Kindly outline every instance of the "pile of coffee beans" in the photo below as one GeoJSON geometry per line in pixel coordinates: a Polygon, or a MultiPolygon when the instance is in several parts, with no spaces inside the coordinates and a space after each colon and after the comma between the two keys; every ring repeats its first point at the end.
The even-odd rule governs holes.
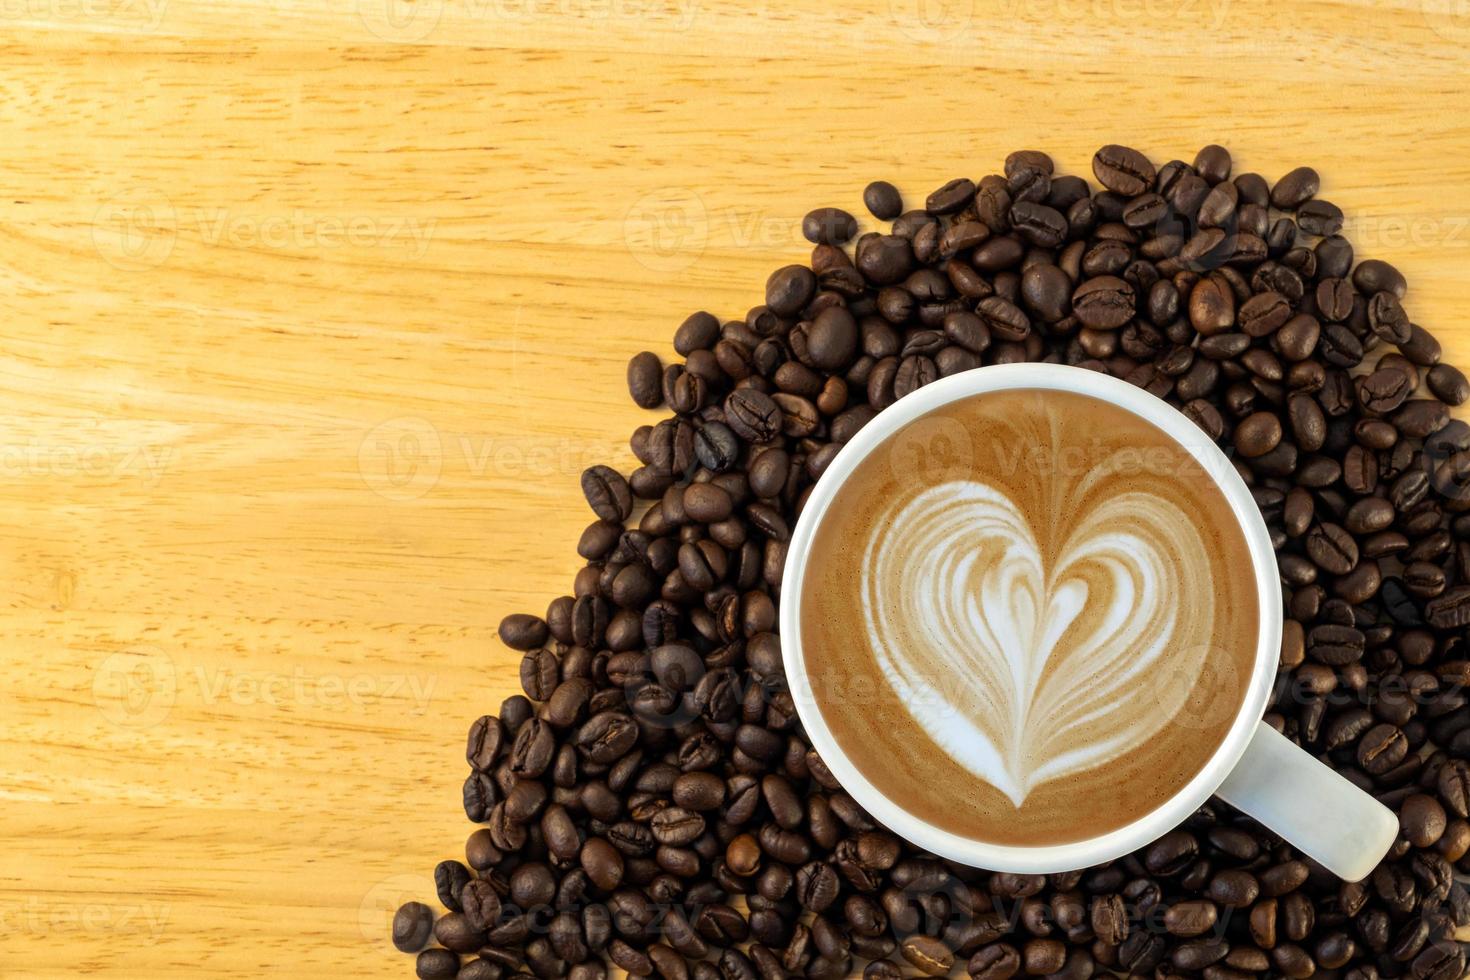
{"type": "Polygon", "coordinates": [[[1405,309],[1406,279],[1384,260],[1356,260],[1338,207],[1318,197],[1319,174],[1302,166],[1272,184],[1253,172],[1236,174],[1222,146],[1158,167],[1137,150],[1110,144],[1093,157],[1094,182],[1058,173],[1044,152],[1016,151],[998,174],[952,180],[909,211],[891,183],[870,184],[863,201],[890,229],[862,234],[853,214],[823,207],[803,221],[812,261],[773,272],[762,303],[734,322],[696,312],[674,334],[675,364],[641,352],[627,366],[633,401],[674,414],[633,433],[634,473],[593,466],[581,480],[594,520],[577,545],[585,565],[543,616],[509,615],[499,637],[522,656],[520,694],[471,725],[462,803],[475,829],[463,856],[435,869],[442,915],[416,902],[397,912],[391,936],[426,978],[605,978],[610,967],[667,980],[938,976],[1087,978],[1094,975],[1458,980],[1466,971],[1470,818],[1470,426],[1449,416],[1470,385],[1405,309]],[[785,681],[776,612],[789,533],[809,491],[844,442],[898,398],[955,372],[1020,361],[1064,362],[1119,376],[1176,406],[1229,452],[1269,524],[1277,552],[1287,617],[1270,723],[1399,813],[1402,835],[1366,881],[1344,884],[1217,799],[1148,848],[1088,871],[1041,876],[974,871],[917,851],[876,824],[840,786],[806,741],[785,681]]]}

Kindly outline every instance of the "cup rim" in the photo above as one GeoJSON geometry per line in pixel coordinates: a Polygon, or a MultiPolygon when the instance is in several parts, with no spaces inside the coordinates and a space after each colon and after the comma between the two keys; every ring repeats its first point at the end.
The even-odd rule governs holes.
{"type": "Polygon", "coordinates": [[[1172,405],[1125,381],[1086,369],[1042,362],[986,366],[941,379],[900,399],[865,425],[837,454],[812,489],[792,535],[783,576],[779,622],[786,675],[809,685],[800,632],[800,598],[812,539],[836,495],[860,462],[907,424],[957,400],[1002,390],[1035,389],[1070,392],[1102,399],[1153,424],[1194,457],[1225,496],[1245,538],[1255,576],[1260,626],[1250,684],[1227,734],[1202,768],[1174,795],[1154,809],[1105,834],[1073,842],[1032,846],[996,844],[958,835],[917,818],[879,790],[855,767],[829,730],[814,697],[791,684],[797,712],[816,751],[847,792],[879,822],[908,841],[943,858],[994,871],[1039,874],[1078,870],[1118,858],[1172,831],[1215,792],[1243,755],[1264,711],[1276,672],[1282,632],[1282,603],[1274,552],[1266,525],[1246,485],[1220,447],[1172,405]]]}

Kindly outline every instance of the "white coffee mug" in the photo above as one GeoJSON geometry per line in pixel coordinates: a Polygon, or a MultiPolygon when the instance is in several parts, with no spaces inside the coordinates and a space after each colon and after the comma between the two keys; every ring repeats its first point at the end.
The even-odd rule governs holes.
{"type": "Polygon", "coordinates": [[[853,798],[890,830],[934,854],[976,867],[1019,873],[1051,873],[1082,869],[1116,858],[1144,846],[1176,827],[1213,794],[1242,810],[1344,880],[1357,881],[1367,876],[1387,852],[1399,830],[1395,816],[1383,805],[1261,721],[1276,677],[1282,630],[1281,589],[1270,535],[1249,491],[1224,453],[1181,413],[1163,401],[1124,381],[1085,369],[1049,364],[1014,364],[987,367],[956,374],[909,394],[873,419],[836,455],[808,498],[791,540],[783,576],[780,621],[784,661],[798,711],[813,746],[853,798]],[[1259,603],[1260,630],[1250,683],[1229,731],[1202,769],[1168,801],[1119,828],[1080,842],[1034,846],[1002,845],[956,835],[918,818],[866,780],[825,724],[815,692],[833,678],[810,678],[802,648],[801,599],[807,555],[835,496],[863,459],[908,424],[951,402],[1005,389],[1037,389],[1071,392],[1104,400],[1149,421],[1188,451],[1223,492],[1247,539],[1259,603]]]}

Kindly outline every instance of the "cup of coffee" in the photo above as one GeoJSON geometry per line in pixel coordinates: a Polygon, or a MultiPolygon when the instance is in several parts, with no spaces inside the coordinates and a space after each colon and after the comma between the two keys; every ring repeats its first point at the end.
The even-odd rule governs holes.
{"type": "Polygon", "coordinates": [[[839,451],[805,504],[789,548],[779,612],[784,656],[798,711],[813,745],[853,797],[889,829],[941,857],[1002,872],[1047,873],[1080,869],[1119,857],[1167,833],[1216,793],[1346,880],[1365,878],[1393,843],[1398,823],[1390,811],[1262,721],[1276,674],[1282,633],[1281,589],[1270,536],[1249,491],[1224,453],[1175,408],[1124,381],[1080,368],[1018,363],[964,372],[912,392],[873,420],[839,451]]]}

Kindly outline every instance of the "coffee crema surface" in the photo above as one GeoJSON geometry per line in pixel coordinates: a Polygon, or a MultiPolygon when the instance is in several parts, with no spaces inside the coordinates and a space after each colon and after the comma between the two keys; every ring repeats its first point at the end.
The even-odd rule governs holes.
{"type": "Polygon", "coordinates": [[[802,642],[810,692],[834,737],[865,777],[906,811],[952,834],[999,844],[1040,846],[1092,838],[1125,825],[1162,805],[1200,771],[1224,738],[1247,693],[1258,639],[1258,600],[1248,543],[1223,494],[1199,461],[1160,429],[1123,408],[1086,395],[1019,388],[971,396],[921,416],[870,452],[835,495],[814,537],[800,597],[802,642]]]}

